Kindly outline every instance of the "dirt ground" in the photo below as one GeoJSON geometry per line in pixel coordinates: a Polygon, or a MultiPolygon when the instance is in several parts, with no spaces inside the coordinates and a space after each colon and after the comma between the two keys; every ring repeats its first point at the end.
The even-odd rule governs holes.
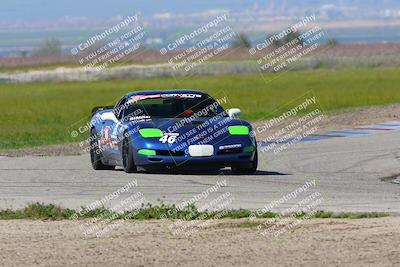
{"type": "Polygon", "coordinates": [[[101,237],[85,237],[80,226],[85,221],[60,221],[52,222],[20,220],[16,221],[0,221],[0,266],[179,266],[400,266],[400,217],[386,217],[374,219],[316,219],[304,221],[275,238],[272,234],[265,234],[264,230],[269,229],[273,224],[264,220],[256,221],[262,224],[261,228],[248,223],[248,219],[211,221],[210,224],[197,227],[187,228],[185,232],[176,233],[171,226],[177,222],[167,220],[151,221],[126,221],[101,237]],[[197,229],[198,231],[187,236],[183,233],[189,233],[189,229],[197,229]]]}
{"type": "MultiPolygon", "coordinates": [[[[390,121],[400,120],[400,104],[393,104],[395,105],[378,106],[362,108],[355,108],[343,111],[339,113],[326,115],[324,119],[318,125],[318,132],[329,130],[336,130],[352,128],[358,126],[368,125],[390,121]]],[[[85,154],[85,147],[81,147],[78,143],[71,143],[69,144],[57,145],[11,150],[0,150],[0,156],[14,157],[27,156],[53,156],[76,155],[85,154]]],[[[270,133],[278,130],[281,128],[273,127],[266,132],[257,135],[257,138],[260,140],[266,137],[270,133]]],[[[264,123],[261,121],[253,123],[255,129],[264,123]]],[[[295,119],[285,119],[285,125],[289,124],[295,119]]]]}

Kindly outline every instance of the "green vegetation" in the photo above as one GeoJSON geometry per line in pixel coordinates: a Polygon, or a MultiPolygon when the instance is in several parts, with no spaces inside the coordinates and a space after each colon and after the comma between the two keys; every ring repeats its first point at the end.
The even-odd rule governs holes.
{"type": "Polygon", "coordinates": [[[73,210],[67,209],[62,208],[53,204],[47,205],[36,203],[27,205],[25,208],[15,211],[10,209],[2,210],[0,212],[0,219],[4,220],[17,219],[48,220],[56,220],[67,219],[71,217],[75,213],[73,210]]]}
{"type": "Polygon", "coordinates": [[[371,218],[376,218],[383,217],[387,216],[387,214],[380,212],[352,212],[340,213],[336,213],[324,211],[319,211],[313,216],[316,218],[331,218],[340,219],[345,218],[352,219],[371,218]]]}
{"type": "Polygon", "coordinates": [[[251,47],[251,43],[246,34],[244,33],[239,33],[235,38],[232,44],[233,47],[242,47],[249,48],[251,47]]]}
{"type": "Polygon", "coordinates": [[[316,97],[325,112],[348,108],[375,105],[381,105],[400,102],[400,69],[349,69],[338,71],[306,71],[279,73],[271,73],[252,75],[236,75],[212,77],[170,78],[127,81],[104,81],[82,82],[26,84],[0,84],[0,109],[2,116],[0,123],[0,149],[8,149],[74,142],[86,139],[89,133],[80,134],[77,138],[72,138],[70,132],[83,126],[89,121],[91,109],[95,106],[114,104],[123,94],[138,90],[188,88],[206,91],[216,98],[227,97],[228,103],[224,104],[225,108],[237,107],[242,109],[243,119],[254,120],[260,120],[272,117],[275,110],[279,109],[296,99],[305,99],[304,95],[316,97]]]}
{"type": "Polygon", "coordinates": [[[56,55],[60,56],[62,52],[62,43],[58,39],[50,38],[46,38],[42,43],[39,48],[35,51],[34,50],[34,55],[38,56],[51,55],[56,55]]]}
{"type": "MultiPolygon", "coordinates": [[[[135,212],[116,213],[104,208],[98,208],[94,210],[86,211],[84,210],[79,212],[71,209],[67,209],[51,204],[47,205],[39,203],[33,203],[28,205],[24,208],[19,210],[11,210],[9,209],[0,211],[0,220],[22,219],[41,220],[59,220],[68,219],[91,218],[98,218],[114,220],[127,218],[137,220],[162,219],[204,220],[209,219],[215,219],[230,218],[234,219],[249,218],[254,214],[252,211],[244,209],[232,210],[217,212],[198,211],[193,204],[179,211],[174,205],[164,205],[166,204],[154,205],[148,204],[143,206],[135,212]]],[[[388,216],[388,214],[375,212],[369,213],[338,213],[319,211],[311,218],[347,218],[352,219],[371,218],[375,218],[388,216]]],[[[275,213],[267,211],[263,213],[257,213],[257,218],[273,218],[282,217],[275,213]]],[[[240,227],[252,227],[258,224],[255,222],[246,222],[240,227]]],[[[294,216],[301,219],[305,216],[294,216]]]]}

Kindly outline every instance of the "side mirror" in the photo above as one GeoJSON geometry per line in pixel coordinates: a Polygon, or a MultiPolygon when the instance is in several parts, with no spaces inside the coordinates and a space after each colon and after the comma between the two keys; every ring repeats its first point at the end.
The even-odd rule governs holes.
{"type": "Polygon", "coordinates": [[[236,116],[240,116],[241,112],[241,110],[237,108],[232,108],[228,110],[228,114],[230,118],[235,118],[236,116]]]}
{"type": "Polygon", "coordinates": [[[101,120],[105,121],[110,120],[114,122],[114,123],[118,123],[118,121],[114,114],[115,113],[110,112],[106,112],[106,113],[101,114],[101,120]]]}

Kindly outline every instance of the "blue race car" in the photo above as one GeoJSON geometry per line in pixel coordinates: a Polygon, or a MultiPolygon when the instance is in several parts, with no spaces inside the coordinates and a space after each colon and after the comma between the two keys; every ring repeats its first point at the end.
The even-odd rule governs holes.
{"type": "Polygon", "coordinates": [[[216,170],[226,167],[230,167],[234,173],[255,173],[258,163],[257,146],[252,127],[248,122],[234,118],[240,114],[240,109],[230,109],[226,111],[220,105],[226,102],[226,98],[215,99],[203,92],[191,90],[166,90],[162,91],[144,91],[131,93],[122,97],[114,107],[97,107],[92,110],[91,128],[89,137],[91,162],[94,170],[108,170],[113,169],[117,166],[122,166],[127,173],[137,172],[139,170],[156,171],[172,169],[207,170],[216,170]]]}

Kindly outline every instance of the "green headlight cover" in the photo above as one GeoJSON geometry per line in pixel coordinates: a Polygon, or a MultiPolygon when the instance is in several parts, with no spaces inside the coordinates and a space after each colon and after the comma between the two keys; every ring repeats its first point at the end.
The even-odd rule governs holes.
{"type": "Polygon", "coordinates": [[[138,149],[138,154],[146,156],[154,156],[156,155],[156,151],[155,150],[145,149],[140,149],[139,151],[138,149]]]}
{"type": "Polygon", "coordinates": [[[246,153],[250,153],[254,151],[255,151],[255,147],[253,146],[247,146],[249,147],[244,147],[243,152],[246,153]]]}
{"type": "Polygon", "coordinates": [[[228,130],[231,135],[249,135],[249,128],[246,126],[240,125],[236,125],[238,126],[230,126],[229,125],[228,130]]]}
{"type": "Polygon", "coordinates": [[[159,138],[163,136],[163,132],[159,129],[153,128],[147,128],[143,129],[140,129],[139,132],[142,137],[147,138],[159,138]]]}

